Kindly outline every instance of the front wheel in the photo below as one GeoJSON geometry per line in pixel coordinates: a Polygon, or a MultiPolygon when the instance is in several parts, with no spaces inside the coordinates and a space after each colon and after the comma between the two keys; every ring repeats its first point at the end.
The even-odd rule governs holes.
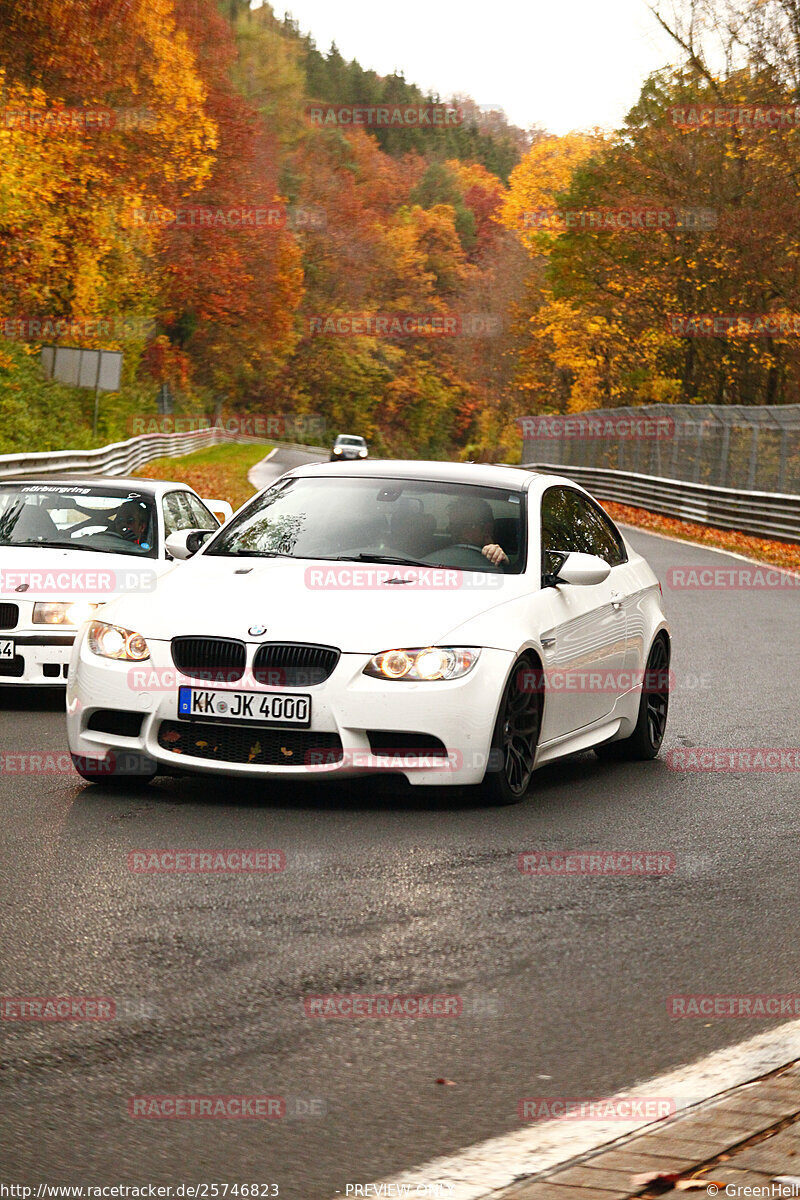
{"type": "Polygon", "coordinates": [[[482,785],[484,798],[494,805],[505,805],[519,802],[525,794],[531,781],[541,725],[541,692],[531,683],[541,675],[531,655],[523,655],[515,664],[503,693],[493,736],[490,758],[482,785]]]}
{"type": "Polygon", "coordinates": [[[112,752],[103,760],[93,759],[74,754],[71,755],[73,766],[77,773],[88,783],[112,785],[116,787],[130,787],[149,784],[157,774],[156,764],[154,760],[145,756],[126,752],[116,755],[112,752]]]}
{"type": "Polygon", "coordinates": [[[659,635],[651,646],[643,681],[637,722],[632,734],[628,738],[602,744],[594,748],[596,756],[603,760],[650,760],[657,756],[662,744],[666,727],[669,703],[669,672],[670,652],[669,643],[664,635],[659,635]]]}

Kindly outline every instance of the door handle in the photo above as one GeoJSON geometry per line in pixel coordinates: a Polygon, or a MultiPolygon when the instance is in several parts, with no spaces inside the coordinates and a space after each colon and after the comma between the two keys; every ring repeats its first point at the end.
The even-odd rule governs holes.
{"type": "Polygon", "coordinates": [[[617,592],[611,592],[611,606],[616,610],[621,610],[624,598],[622,594],[617,592]]]}
{"type": "Polygon", "coordinates": [[[556,641],[555,635],[551,637],[541,637],[541,643],[542,647],[549,647],[555,645],[556,641]]]}

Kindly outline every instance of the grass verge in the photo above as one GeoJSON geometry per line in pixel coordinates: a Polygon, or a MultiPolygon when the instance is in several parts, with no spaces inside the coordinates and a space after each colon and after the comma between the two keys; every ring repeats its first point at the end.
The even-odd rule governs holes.
{"type": "Polygon", "coordinates": [[[202,496],[227,500],[235,511],[255,493],[247,478],[248,471],[269,453],[271,446],[264,444],[252,445],[223,444],[198,451],[182,457],[157,459],[146,464],[136,472],[136,476],[187,483],[202,496]]]}

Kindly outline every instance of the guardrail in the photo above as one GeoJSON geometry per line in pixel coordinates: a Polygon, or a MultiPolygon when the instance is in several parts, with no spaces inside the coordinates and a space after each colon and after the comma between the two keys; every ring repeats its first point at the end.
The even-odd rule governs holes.
{"type": "Polygon", "coordinates": [[[152,460],[161,457],[180,457],[201,449],[226,442],[257,443],[263,439],[245,435],[232,435],[218,428],[183,433],[165,434],[145,434],[92,450],[68,450],[39,453],[0,455],[0,480],[23,476],[46,475],[67,472],[91,474],[126,475],[152,460]]]}
{"type": "Polygon", "coordinates": [[[614,501],[702,524],[780,540],[800,542],[800,495],[737,490],[611,469],[547,463],[524,463],[524,470],[563,475],[574,479],[602,499],[614,501]]]}

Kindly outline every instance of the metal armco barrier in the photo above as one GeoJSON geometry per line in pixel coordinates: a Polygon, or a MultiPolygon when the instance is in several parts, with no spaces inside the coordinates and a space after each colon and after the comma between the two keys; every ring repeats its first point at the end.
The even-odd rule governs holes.
{"type": "Polygon", "coordinates": [[[768,492],[747,491],[690,483],[685,481],[601,468],[549,463],[524,463],[526,470],[570,477],[601,499],[614,501],[704,525],[747,533],[772,539],[800,542],[800,496],[768,492]]]}
{"type": "Polygon", "coordinates": [[[41,453],[0,455],[0,480],[24,476],[58,474],[64,472],[123,476],[152,460],[162,457],[180,457],[201,449],[226,442],[257,443],[263,440],[255,437],[229,434],[217,428],[184,433],[168,434],[146,434],[92,450],[66,450],[41,453]]]}

